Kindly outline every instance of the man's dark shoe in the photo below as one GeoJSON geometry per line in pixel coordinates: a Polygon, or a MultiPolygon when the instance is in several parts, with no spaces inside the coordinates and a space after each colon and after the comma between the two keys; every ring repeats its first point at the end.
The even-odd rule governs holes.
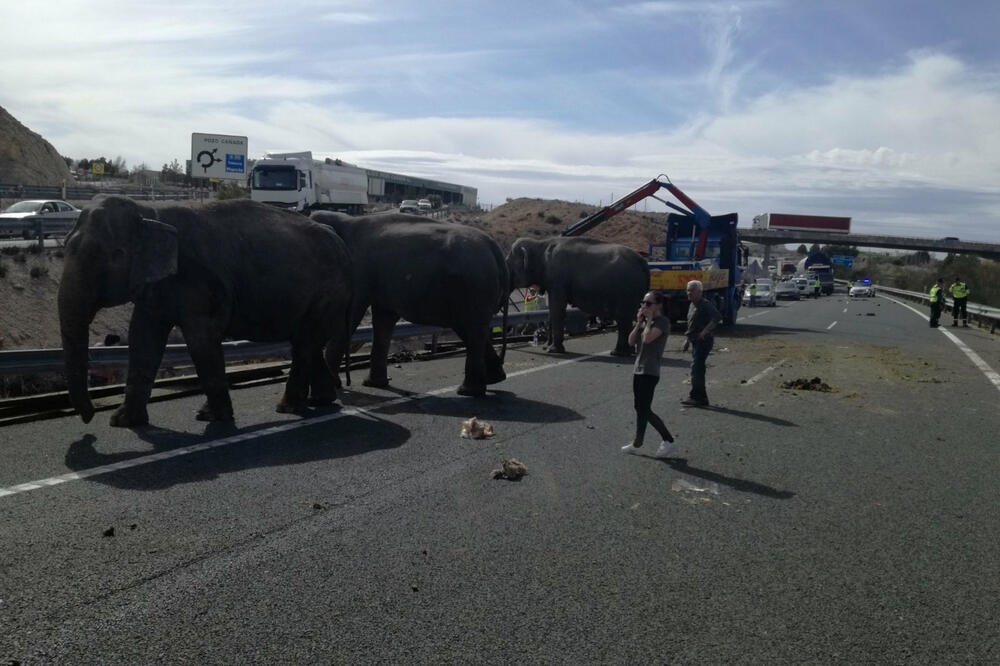
{"type": "Polygon", "coordinates": [[[681,404],[685,406],[696,407],[706,407],[710,404],[708,400],[698,400],[690,398],[686,398],[681,400],[681,404]]]}

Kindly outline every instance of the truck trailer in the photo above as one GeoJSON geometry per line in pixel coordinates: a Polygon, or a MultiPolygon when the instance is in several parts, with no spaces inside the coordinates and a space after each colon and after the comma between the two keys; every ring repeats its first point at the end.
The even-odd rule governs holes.
{"type": "Polygon", "coordinates": [[[752,228],[756,230],[776,230],[809,231],[840,233],[849,233],[851,217],[844,217],[775,213],[764,213],[753,218],[752,228]]]}
{"type": "Polygon", "coordinates": [[[263,159],[257,161],[249,177],[251,199],[265,203],[307,214],[315,210],[327,210],[345,212],[351,214],[362,214],[368,204],[369,179],[366,170],[337,159],[314,160],[310,151],[290,153],[270,153],[263,159]]]}

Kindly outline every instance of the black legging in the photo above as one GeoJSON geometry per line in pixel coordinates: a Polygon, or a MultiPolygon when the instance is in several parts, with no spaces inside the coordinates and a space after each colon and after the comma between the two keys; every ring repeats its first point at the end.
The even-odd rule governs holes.
{"type": "Polygon", "coordinates": [[[659,376],[640,374],[633,374],[633,381],[634,405],[637,417],[635,438],[633,444],[637,447],[642,445],[647,423],[651,423],[663,440],[673,441],[673,437],[663,422],[651,409],[651,405],[656,385],[659,380],[659,376]]]}

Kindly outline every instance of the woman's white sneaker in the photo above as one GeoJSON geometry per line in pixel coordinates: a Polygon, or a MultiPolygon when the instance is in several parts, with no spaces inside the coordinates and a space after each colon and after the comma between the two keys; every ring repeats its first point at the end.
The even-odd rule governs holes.
{"type": "Polygon", "coordinates": [[[654,455],[655,458],[671,458],[676,446],[676,442],[668,442],[664,440],[660,443],[659,447],[654,455]]]}
{"type": "Polygon", "coordinates": [[[629,443],[624,446],[620,448],[623,453],[636,454],[639,452],[639,448],[634,446],[633,443],[629,443]]]}

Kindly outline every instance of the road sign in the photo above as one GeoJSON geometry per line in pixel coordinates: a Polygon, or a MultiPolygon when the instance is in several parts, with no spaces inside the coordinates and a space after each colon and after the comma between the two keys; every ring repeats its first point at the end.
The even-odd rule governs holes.
{"type": "Polygon", "coordinates": [[[91,170],[93,174],[103,175],[105,171],[105,163],[96,161],[91,163],[91,170]]]}
{"type": "Polygon", "coordinates": [[[854,257],[849,255],[832,255],[831,258],[831,262],[835,265],[846,267],[853,267],[853,263],[854,257]]]}
{"type": "Polygon", "coordinates": [[[246,176],[247,149],[248,143],[247,137],[243,136],[192,133],[191,172],[192,177],[205,178],[215,178],[223,180],[244,180],[246,176]]]}

